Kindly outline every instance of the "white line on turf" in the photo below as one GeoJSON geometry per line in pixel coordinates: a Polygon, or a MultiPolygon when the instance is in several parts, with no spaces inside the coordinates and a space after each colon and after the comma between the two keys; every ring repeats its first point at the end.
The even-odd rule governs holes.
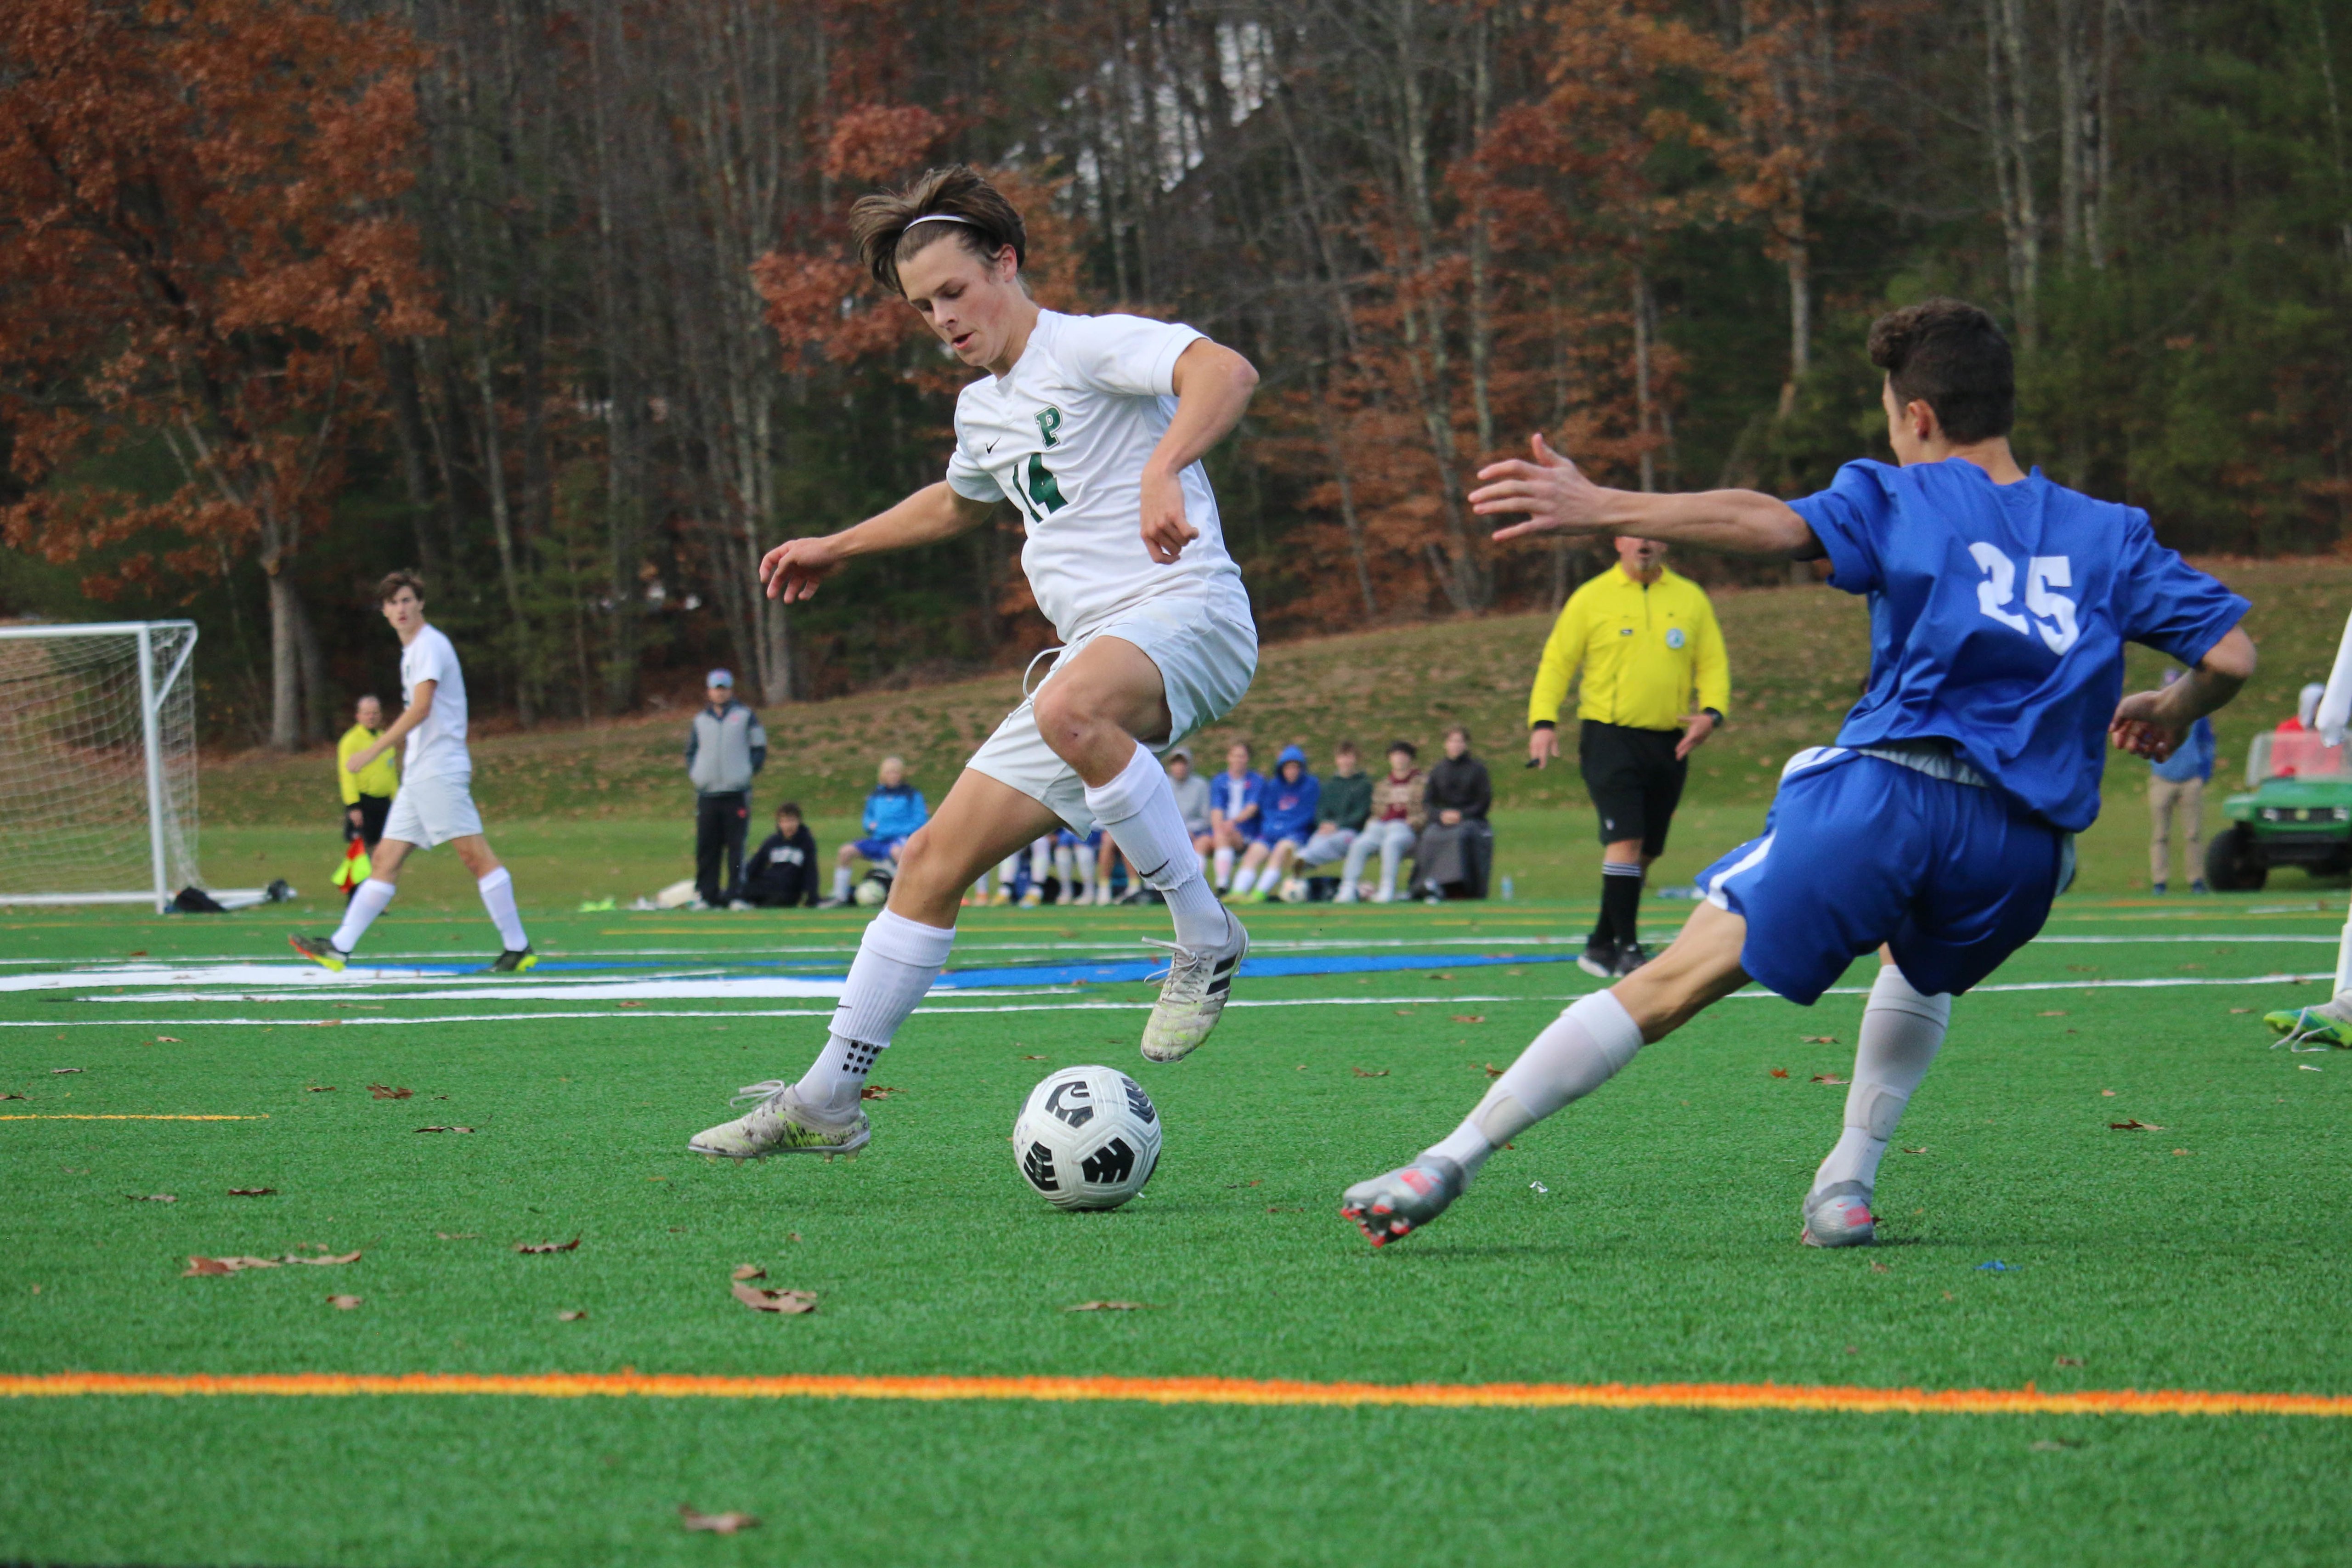
{"type": "MultiPolygon", "coordinates": [[[[789,1018],[833,1016],[833,1008],[558,1012],[540,1011],[495,1014],[321,1019],[281,1017],[0,1020],[0,1028],[54,1028],[114,1026],[379,1026],[461,1023],[498,1023],[601,1018],[629,1022],[656,1018],[789,1018]]],[[[2247,977],[2172,977],[1992,984],[1977,986],[1969,994],[2133,989],[2328,984],[2331,974],[2272,973],[2247,977]]],[[[1550,995],[1464,994],[1443,996],[1243,998],[1228,1002],[1228,1008],[1258,1008],[1534,1003],[1551,1005],[1574,1002],[1586,993],[1550,995]]],[[[916,1011],[926,1016],[982,1015],[1042,1012],[1148,1009],[1150,1000],[1076,1000],[1013,1005],[924,1005],[916,1011]]],[[[1731,999],[1780,1000],[1769,992],[1753,987],[1734,994],[1731,999]]],[[[1840,986],[1823,993],[1834,996],[1867,996],[1870,987],[1840,986]]]]}

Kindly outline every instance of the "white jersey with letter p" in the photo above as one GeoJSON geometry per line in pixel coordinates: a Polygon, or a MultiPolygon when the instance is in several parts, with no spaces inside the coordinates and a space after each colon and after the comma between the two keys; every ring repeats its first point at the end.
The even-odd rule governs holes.
{"type": "Polygon", "coordinates": [[[1140,480],[1147,460],[1168,428],[1177,405],[1171,377],[1177,359],[1202,334],[1190,327],[1122,314],[1080,316],[1042,310],[1023,354],[1005,376],[987,375],[962,389],[955,415],[956,447],[946,477],[955,493],[974,500],[1011,500],[1024,516],[1023,565],[1041,610],[1066,646],[1124,612],[1150,602],[1187,595],[1248,624],[1248,599],[1238,568],[1226,551],[1213,491],[1200,462],[1181,473],[1187,520],[1200,534],[1171,564],[1155,563],[1140,538],[1140,480]]]}

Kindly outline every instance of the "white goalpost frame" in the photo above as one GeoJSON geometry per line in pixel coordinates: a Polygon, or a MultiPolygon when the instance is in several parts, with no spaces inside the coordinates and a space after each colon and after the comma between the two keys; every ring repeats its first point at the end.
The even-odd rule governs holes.
{"type": "Polygon", "coordinates": [[[152,888],[143,891],[96,891],[82,893],[0,893],[0,905],[46,906],[152,903],[160,913],[169,910],[174,896],[166,842],[166,798],[161,730],[161,709],[189,666],[200,632],[194,621],[177,621],[0,626],[0,641],[120,636],[135,638],[141,712],[141,730],[152,888]],[[156,679],[154,641],[159,629],[186,633],[172,666],[160,681],[156,679]]]}

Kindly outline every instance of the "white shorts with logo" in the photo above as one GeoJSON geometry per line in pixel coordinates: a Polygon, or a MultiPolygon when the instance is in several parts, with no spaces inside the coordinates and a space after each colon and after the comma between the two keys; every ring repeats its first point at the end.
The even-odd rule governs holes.
{"type": "Polygon", "coordinates": [[[428,776],[403,779],[389,811],[382,837],[430,849],[457,837],[483,833],[481,819],[471,798],[468,778],[428,776]]]}
{"type": "MultiPolygon", "coordinates": [[[[1150,744],[1157,756],[1231,710],[1247,692],[1257,663],[1257,637],[1251,620],[1192,596],[1177,596],[1130,610],[1075,640],[1055,657],[1053,672],[1059,673],[1094,637],[1110,636],[1129,642],[1146,653],[1160,672],[1172,723],[1171,734],[1150,744]]],[[[1045,742],[1035,721],[1034,691],[1003,721],[966,765],[1036,799],[1082,837],[1096,826],[1084,800],[1085,782],[1045,742]]]]}

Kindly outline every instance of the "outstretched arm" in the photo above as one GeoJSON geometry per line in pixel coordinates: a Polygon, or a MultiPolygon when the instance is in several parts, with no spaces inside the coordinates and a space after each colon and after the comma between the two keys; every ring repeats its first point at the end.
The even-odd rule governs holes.
{"type": "Polygon", "coordinates": [[[943,480],[922,489],[885,511],[835,534],[790,540],[769,552],[761,563],[760,574],[769,597],[788,603],[813,597],[821,580],[845,562],[858,556],[912,547],[950,539],[985,521],[996,503],[974,500],[958,494],[943,480]]]}
{"type": "Polygon", "coordinates": [[[1180,477],[1183,469],[1207,454],[1242,419],[1260,376],[1248,360],[1234,351],[1204,338],[1195,340],[1178,356],[1171,377],[1179,405],[1168,428],[1146,463],[1141,482],[1141,535],[1154,563],[1171,564],[1199,533],[1186,519],[1180,477]]]}
{"type": "Polygon", "coordinates": [[[2219,710],[2231,700],[2256,668],[2256,649],[2242,625],[2230,630],[2186,677],[2161,689],[2128,694],[2119,702],[2109,729],[2116,748],[2161,762],[2179,746],[2196,720],[2219,710]]]}
{"type": "Polygon", "coordinates": [[[1532,460],[1509,459],[1481,469],[1482,487],[1469,494],[1475,510],[1482,515],[1526,513],[1528,521],[1498,529],[1493,536],[1498,542],[1548,532],[1629,535],[1736,554],[1809,559],[1823,552],[1807,522],[1783,500],[1751,490],[1724,490],[1683,494],[1653,494],[1612,489],[1595,484],[1538,435],[1531,438],[1532,460]]]}

